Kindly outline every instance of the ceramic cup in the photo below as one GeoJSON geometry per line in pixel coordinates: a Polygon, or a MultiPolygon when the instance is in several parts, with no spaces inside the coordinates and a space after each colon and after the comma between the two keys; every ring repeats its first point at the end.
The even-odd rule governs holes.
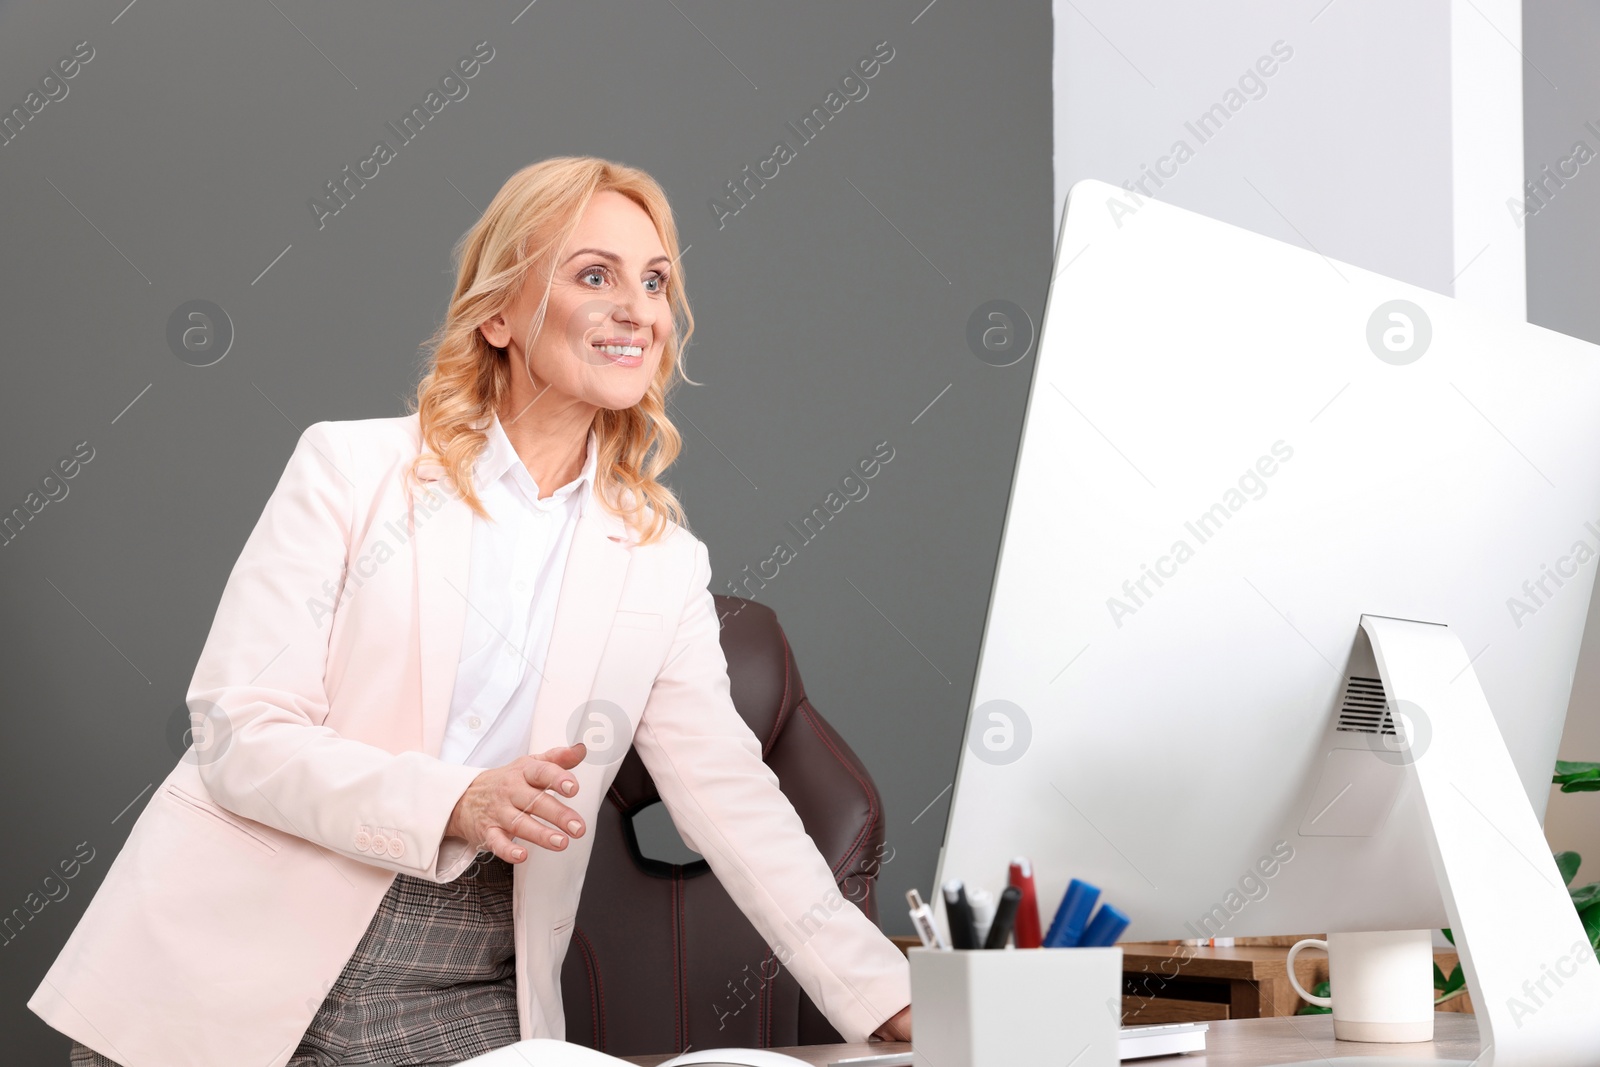
{"type": "Polygon", "coordinates": [[[1302,939],[1290,949],[1287,959],[1288,978],[1297,994],[1309,1003],[1331,1008],[1336,1040],[1371,1042],[1424,1042],[1432,1040],[1434,1015],[1432,930],[1330,933],[1326,939],[1302,939]],[[1317,946],[1328,953],[1331,998],[1315,996],[1301,987],[1294,972],[1294,962],[1301,949],[1317,946]]]}

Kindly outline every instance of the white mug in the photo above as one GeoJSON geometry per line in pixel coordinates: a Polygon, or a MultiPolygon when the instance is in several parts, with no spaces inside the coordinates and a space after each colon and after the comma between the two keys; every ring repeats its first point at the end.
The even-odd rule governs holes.
{"type": "Polygon", "coordinates": [[[1421,1042],[1432,1041],[1434,1014],[1432,930],[1399,931],[1329,933],[1327,940],[1305,939],[1291,947],[1287,959],[1288,978],[1296,993],[1307,1002],[1332,1009],[1335,1039],[1368,1042],[1421,1042]],[[1301,987],[1295,974],[1294,962],[1298,952],[1312,945],[1328,952],[1330,997],[1316,997],[1301,987]]]}

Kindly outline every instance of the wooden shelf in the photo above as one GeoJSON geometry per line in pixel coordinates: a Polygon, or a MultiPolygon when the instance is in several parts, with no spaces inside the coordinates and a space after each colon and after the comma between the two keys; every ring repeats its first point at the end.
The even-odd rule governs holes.
{"type": "MultiPolygon", "coordinates": [[[[1186,946],[1167,943],[1122,943],[1124,954],[1124,1025],[1132,1025],[1228,1018],[1234,1019],[1280,1017],[1295,1014],[1303,1003],[1288,981],[1286,945],[1247,945],[1224,948],[1186,946]],[[1207,1010],[1223,1012],[1215,1015],[1196,1014],[1207,1010]]],[[[1296,978],[1308,991],[1328,978],[1326,955],[1316,950],[1302,952],[1296,959],[1296,978]]],[[[1459,959],[1453,950],[1435,952],[1435,962],[1448,975],[1459,959]]],[[[1471,1012],[1469,998],[1464,995],[1440,1007],[1440,1011],[1471,1012]]]]}
{"type": "MultiPolygon", "coordinates": [[[[1288,982],[1286,962],[1289,947],[1298,937],[1270,938],[1283,944],[1249,944],[1226,948],[1187,946],[1171,942],[1122,942],[1124,957],[1123,1025],[1150,1025],[1158,1023],[1280,1017],[1295,1014],[1303,1003],[1288,982]]],[[[1309,950],[1296,957],[1296,977],[1308,991],[1328,978],[1327,957],[1318,950],[1309,950]]],[[[1464,994],[1438,1007],[1441,1012],[1471,1013],[1470,995],[1464,994]]],[[[1435,961],[1447,976],[1459,961],[1455,950],[1435,951],[1435,961]]],[[[919,938],[896,935],[890,938],[903,951],[920,944],[919,938]]]]}

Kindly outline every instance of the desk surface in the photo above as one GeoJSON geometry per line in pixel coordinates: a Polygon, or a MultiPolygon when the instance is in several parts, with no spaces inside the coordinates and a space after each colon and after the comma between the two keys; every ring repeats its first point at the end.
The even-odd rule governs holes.
{"type": "MultiPolygon", "coordinates": [[[[1216,1021],[1209,1023],[1207,1051],[1135,1062],[1157,1067],[1260,1067],[1293,1061],[1319,1061],[1332,1056],[1383,1056],[1413,1058],[1423,1061],[1434,1059],[1472,1060],[1478,1053],[1479,1041],[1475,1016],[1439,1012],[1435,1017],[1435,1040],[1431,1043],[1391,1044],[1334,1041],[1331,1015],[1319,1015],[1216,1021]]],[[[777,1049],[818,1067],[843,1058],[910,1050],[906,1043],[877,1042],[777,1049]]],[[[666,1055],[627,1058],[626,1062],[646,1067],[654,1067],[673,1057],[666,1055]]]]}

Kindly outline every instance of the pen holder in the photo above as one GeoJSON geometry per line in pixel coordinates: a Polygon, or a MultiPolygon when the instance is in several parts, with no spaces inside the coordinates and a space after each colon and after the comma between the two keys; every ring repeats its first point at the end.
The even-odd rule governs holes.
{"type": "Polygon", "coordinates": [[[908,951],[912,1000],[914,1067],[1019,1067],[1026,1064],[1071,1064],[1075,1067],[1118,1067],[1122,1003],[1122,949],[1115,947],[946,950],[914,947],[908,951]]]}

